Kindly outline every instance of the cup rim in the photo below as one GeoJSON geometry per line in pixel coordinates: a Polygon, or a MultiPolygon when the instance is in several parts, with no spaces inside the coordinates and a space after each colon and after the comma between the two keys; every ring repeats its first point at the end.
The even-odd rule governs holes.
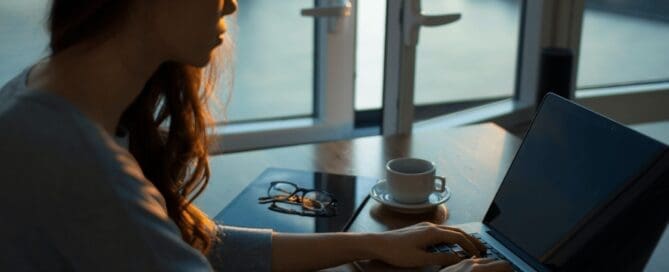
{"type": "Polygon", "coordinates": [[[419,158],[411,157],[402,157],[398,158],[392,159],[387,162],[385,166],[386,170],[392,173],[397,174],[409,176],[414,176],[423,175],[431,172],[436,170],[436,167],[434,162],[427,160],[419,158]],[[410,173],[400,172],[390,168],[390,164],[393,162],[401,160],[405,160],[408,159],[417,160],[429,163],[432,167],[431,169],[423,172],[415,173],[410,173]]]}

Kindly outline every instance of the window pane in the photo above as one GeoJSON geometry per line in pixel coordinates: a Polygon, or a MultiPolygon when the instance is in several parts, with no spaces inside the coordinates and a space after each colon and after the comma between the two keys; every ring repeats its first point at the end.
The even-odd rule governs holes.
{"type": "Polygon", "coordinates": [[[0,85],[4,85],[7,81],[11,79],[28,66],[34,63],[40,58],[47,54],[48,36],[46,32],[46,18],[47,0],[1,0],[0,6],[0,85]]]}
{"type": "Polygon", "coordinates": [[[386,21],[386,0],[366,0],[362,1],[357,1],[357,23],[356,53],[355,110],[360,110],[377,109],[381,108],[382,102],[385,41],[386,21]]]}
{"type": "Polygon", "coordinates": [[[228,121],[245,121],[249,120],[311,115],[313,111],[314,37],[314,18],[300,16],[300,9],[313,7],[313,1],[238,0],[237,29],[235,51],[236,57],[234,86],[231,100],[227,110],[228,121]]]}
{"type": "Polygon", "coordinates": [[[519,35],[520,15],[522,0],[452,0],[448,1],[438,0],[423,0],[423,14],[434,14],[461,13],[463,18],[452,24],[435,27],[421,27],[416,56],[415,103],[419,105],[508,97],[513,95],[515,86],[516,64],[519,35]]]}
{"type": "Polygon", "coordinates": [[[587,88],[645,82],[669,80],[669,55],[666,51],[669,47],[669,2],[658,0],[625,1],[603,0],[587,0],[582,33],[579,70],[577,84],[578,88],[587,88]]]}
{"type": "MultiPolygon", "coordinates": [[[[314,1],[291,1],[245,0],[239,2],[239,11],[237,21],[239,35],[236,39],[235,52],[236,56],[234,89],[227,110],[228,121],[236,121],[304,115],[311,115],[313,111],[313,96],[314,26],[313,19],[300,16],[300,9],[312,6],[314,1]]],[[[48,37],[45,27],[45,16],[49,1],[45,0],[1,0],[0,5],[0,40],[0,84],[4,84],[27,66],[35,62],[47,53],[48,37]]],[[[222,96],[221,101],[227,99],[222,96]]]]}

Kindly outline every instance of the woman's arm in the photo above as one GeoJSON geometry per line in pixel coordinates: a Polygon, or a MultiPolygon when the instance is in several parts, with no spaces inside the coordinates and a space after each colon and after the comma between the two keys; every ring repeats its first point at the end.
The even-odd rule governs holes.
{"type": "Polygon", "coordinates": [[[381,233],[344,233],[300,234],[274,233],[272,237],[272,271],[310,271],[334,266],[362,259],[377,259],[396,266],[405,267],[415,267],[427,265],[448,265],[458,263],[461,259],[455,255],[442,253],[432,253],[426,250],[428,246],[440,243],[456,243],[473,255],[478,257],[485,247],[474,238],[457,229],[428,223],[422,223],[410,227],[381,233]]]}
{"type": "Polygon", "coordinates": [[[272,237],[272,271],[311,271],[323,268],[330,267],[360,259],[371,259],[375,258],[372,249],[372,245],[377,243],[375,238],[372,234],[358,233],[334,233],[312,234],[300,234],[274,233],[272,237]]]}

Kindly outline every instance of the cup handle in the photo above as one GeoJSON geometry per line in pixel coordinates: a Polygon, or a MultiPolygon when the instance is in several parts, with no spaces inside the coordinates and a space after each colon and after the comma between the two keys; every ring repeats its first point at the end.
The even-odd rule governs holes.
{"type": "Polygon", "coordinates": [[[440,185],[439,185],[434,189],[439,192],[443,192],[445,191],[446,183],[446,178],[443,176],[435,176],[435,179],[441,181],[440,185]]]}

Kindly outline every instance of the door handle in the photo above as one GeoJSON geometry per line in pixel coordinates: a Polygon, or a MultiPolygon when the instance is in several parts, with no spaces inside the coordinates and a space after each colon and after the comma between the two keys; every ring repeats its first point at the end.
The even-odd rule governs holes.
{"type": "Polygon", "coordinates": [[[437,15],[423,15],[421,8],[421,0],[404,0],[403,15],[403,28],[404,42],[405,46],[416,46],[418,42],[419,30],[420,26],[437,26],[449,24],[458,21],[461,17],[460,13],[437,15]]]}
{"type": "Polygon", "coordinates": [[[330,0],[326,2],[327,6],[323,7],[307,8],[301,10],[301,15],[304,16],[319,18],[325,18],[328,22],[328,31],[332,33],[336,32],[337,28],[337,21],[341,18],[350,16],[352,7],[351,0],[330,0]]]}
{"type": "Polygon", "coordinates": [[[322,17],[345,17],[350,15],[351,7],[349,1],[346,6],[336,7],[322,7],[306,9],[301,9],[301,16],[322,17]]]}

